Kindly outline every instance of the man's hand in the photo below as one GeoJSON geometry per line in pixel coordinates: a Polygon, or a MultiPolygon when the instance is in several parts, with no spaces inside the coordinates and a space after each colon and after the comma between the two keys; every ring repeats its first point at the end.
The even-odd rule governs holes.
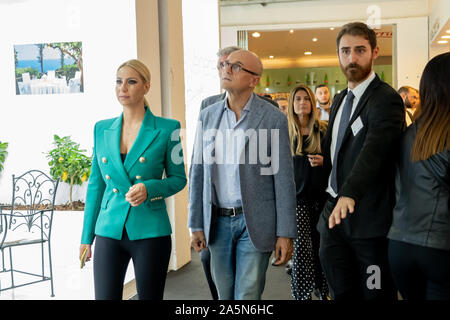
{"type": "Polygon", "coordinates": [[[345,219],[347,216],[347,212],[352,213],[354,212],[355,202],[352,198],[346,197],[340,197],[331,214],[329,218],[329,228],[331,229],[336,225],[341,223],[341,219],[345,219]]]}
{"type": "Polygon", "coordinates": [[[291,238],[279,237],[277,240],[276,244],[275,253],[275,257],[276,261],[273,263],[276,265],[282,265],[288,262],[291,257],[292,257],[293,251],[293,241],[291,238]]]}
{"type": "Polygon", "coordinates": [[[204,248],[206,248],[206,240],[203,231],[194,231],[196,232],[192,232],[191,239],[191,246],[198,252],[199,252],[204,248]]]}

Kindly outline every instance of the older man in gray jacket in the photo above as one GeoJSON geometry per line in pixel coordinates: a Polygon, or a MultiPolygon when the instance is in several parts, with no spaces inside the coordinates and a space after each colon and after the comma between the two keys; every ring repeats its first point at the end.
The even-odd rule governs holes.
{"type": "Polygon", "coordinates": [[[190,171],[189,198],[189,226],[192,232],[191,244],[198,252],[206,247],[210,248],[212,272],[220,299],[260,299],[264,289],[265,277],[271,253],[275,249],[276,264],[282,264],[288,261],[292,254],[292,239],[296,237],[295,196],[292,157],[290,152],[287,119],[280,111],[261,99],[257,98],[253,91],[259,80],[262,72],[262,63],[254,53],[244,50],[232,52],[227,60],[220,63],[221,86],[227,91],[227,99],[218,102],[201,111],[194,145],[193,160],[190,171]]]}

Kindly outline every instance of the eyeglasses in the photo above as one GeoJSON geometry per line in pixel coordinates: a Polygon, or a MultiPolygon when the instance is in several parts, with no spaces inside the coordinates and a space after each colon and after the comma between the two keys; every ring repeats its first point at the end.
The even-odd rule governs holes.
{"type": "Polygon", "coordinates": [[[236,63],[230,63],[227,61],[223,61],[219,63],[219,69],[225,70],[229,66],[230,66],[232,74],[236,74],[240,72],[242,70],[255,76],[259,76],[260,75],[243,67],[240,64],[236,63]]]}

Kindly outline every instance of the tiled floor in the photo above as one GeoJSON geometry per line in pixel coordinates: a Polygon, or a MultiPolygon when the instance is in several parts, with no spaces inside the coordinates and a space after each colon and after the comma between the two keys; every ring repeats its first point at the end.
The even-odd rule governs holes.
{"type": "MultiPolygon", "coordinates": [[[[170,271],[167,276],[164,297],[165,300],[211,300],[211,296],[204,273],[200,259],[199,254],[192,249],[191,256],[191,262],[180,269],[176,271],[170,271]]],[[[266,282],[265,289],[262,296],[262,300],[292,300],[290,284],[291,278],[285,271],[285,266],[276,266],[269,265],[266,276],[266,282]]]]}

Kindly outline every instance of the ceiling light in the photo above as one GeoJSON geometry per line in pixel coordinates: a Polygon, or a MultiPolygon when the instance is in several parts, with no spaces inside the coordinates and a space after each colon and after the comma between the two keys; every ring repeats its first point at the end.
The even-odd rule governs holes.
{"type": "Polygon", "coordinates": [[[272,55],[268,57],[271,59],[273,59],[275,57],[272,55]]]}
{"type": "Polygon", "coordinates": [[[294,34],[294,30],[292,28],[289,32],[292,34],[293,32],[294,34]]]}
{"type": "Polygon", "coordinates": [[[335,28],[334,27],[330,27],[330,30],[334,30],[335,28]]]}
{"type": "Polygon", "coordinates": [[[450,39],[450,35],[444,35],[446,36],[442,36],[441,38],[446,39],[450,39]]]}
{"type": "Polygon", "coordinates": [[[255,38],[258,38],[262,35],[258,32],[254,32],[253,34],[252,32],[252,36],[255,38]]]}
{"type": "Polygon", "coordinates": [[[437,41],[437,43],[442,44],[446,44],[449,42],[446,40],[440,40],[442,41],[437,41]]]}
{"type": "Polygon", "coordinates": [[[315,42],[319,40],[317,38],[313,38],[312,41],[315,42]]]}
{"type": "Polygon", "coordinates": [[[306,55],[310,55],[313,53],[308,51],[303,53],[306,55]]]}

